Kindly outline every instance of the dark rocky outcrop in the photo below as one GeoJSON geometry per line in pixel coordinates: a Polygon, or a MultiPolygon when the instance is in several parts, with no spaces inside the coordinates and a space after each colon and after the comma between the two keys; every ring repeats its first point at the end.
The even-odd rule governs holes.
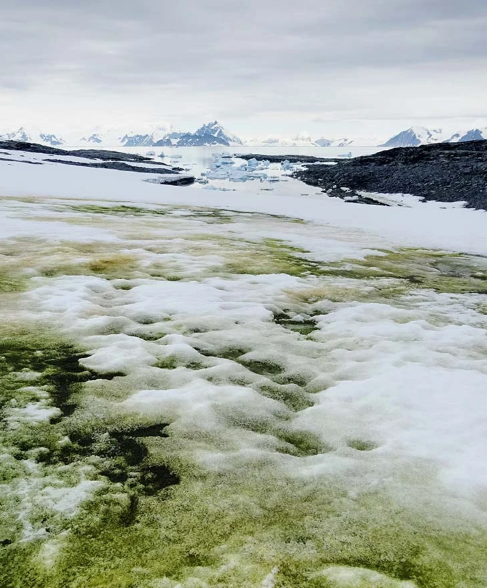
{"type": "MultiPolygon", "coordinates": [[[[173,180],[161,177],[160,181],[154,180],[154,183],[179,186],[194,183],[194,177],[189,175],[181,175],[182,168],[172,167],[144,156],[116,151],[108,151],[95,149],[65,150],[38,144],[13,141],[0,141],[0,149],[5,149],[12,151],[28,152],[56,156],[45,160],[47,162],[73,166],[115,170],[149,174],[166,175],[179,175],[173,180]],[[75,157],[93,161],[75,161],[62,158],[75,157]],[[150,163],[151,167],[140,167],[134,164],[142,163],[146,164],[150,163]]],[[[15,160],[24,163],[42,165],[42,162],[15,160]]],[[[7,161],[14,161],[13,159],[2,157],[1,159],[7,161]]],[[[5,156],[10,154],[2,152],[5,156]]]]}
{"type": "Polygon", "coordinates": [[[4,149],[12,151],[19,151],[44,154],[49,155],[69,157],[80,157],[88,159],[92,159],[108,161],[120,161],[145,163],[149,162],[155,165],[166,166],[163,163],[155,162],[150,158],[139,155],[114,151],[110,151],[98,149],[89,149],[67,150],[57,148],[38,144],[18,141],[9,141],[0,141],[0,149],[4,149]]]}
{"type": "MultiPolygon", "coordinates": [[[[122,161],[110,161],[94,162],[90,163],[86,162],[80,162],[57,159],[47,159],[44,161],[80,167],[88,167],[98,169],[109,169],[121,171],[127,171],[139,173],[162,174],[178,174],[180,168],[160,167],[138,167],[122,161]]],[[[160,166],[163,165],[158,162],[150,162],[160,166]]]]}
{"type": "Polygon", "coordinates": [[[468,207],[487,210],[487,141],[472,141],[459,143],[446,143],[415,147],[399,148],[383,151],[374,155],[338,161],[336,165],[313,165],[302,171],[295,172],[294,176],[310,185],[319,187],[330,195],[346,199],[358,197],[355,201],[360,201],[359,191],[373,192],[387,194],[411,194],[426,200],[449,202],[465,201],[468,207]]]}

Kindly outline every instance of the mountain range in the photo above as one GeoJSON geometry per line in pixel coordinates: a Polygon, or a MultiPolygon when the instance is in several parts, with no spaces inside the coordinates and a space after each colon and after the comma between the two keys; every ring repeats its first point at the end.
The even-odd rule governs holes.
{"type": "Polygon", "coordinates": [[[228,131],[215,120],[200,127],[194,132],[181,132],[168,125],[142,125],[136,128],[119,128],[105,129],[99,127],[81,135],[73,133],[68,133],[61,136],[50,133],[46,133],[35,127],[28,127],[24,126],[16,130],[0,132],[0,140],[11,140],[29,142],[55,146],[67,145],[74,146],[109,147],[154,147],[175,146],[179,147],[198,146],[222,146],[243,145],[241,139],[228,131]]]}
{"type": "Polygon", "coordinates": [[[22,127],[17,130],[12,132],[0,132],[0,140],[11,140],[35,143],[49,145],[54,147],[63,145],[65,142],[63,138],[51,133],[44,133],[34,127],[22,127]]]}
{"type": "Polygon", "coordinates": [[[477,128],[464,130],[453,133],[440,129],[430,129],[420,126],[415,126],[401,132],[390,139],[381,146],[387,147],[399,147],[416,146],[441,143],[452,143],[482,140],[487,139],[487,127],[483,128],[477,128]]]}
{"type": "Polygon", "coordinates": [[[378,139],[364,138],[345,138],[331,139],[323,137],[313,139],[308,133],[302,133],[292,137],[274,136],[250,138],[245,141],[227,130],[218,121],[214,121],[203,125],[194,132],[183,132],[165,124],[153,125],[142,125],[135,128],[114,128],[108,129],[99,127],[81,135],[76,133],[57,134],[50,132],[44,132],[35,127],[22,127],[13,131],[0,131],[0,140],[12,140],[36,143],[58,147],[63,145],[101,147],[163,147],[240,146],[244,145],[256,147],[352,147],[367,146],[398,147],[415,146],[447,142],[460,142],[487,139],[487,127],[467,129],[454,132],[415,126],[401,132],[384,142],[378,139]]]}

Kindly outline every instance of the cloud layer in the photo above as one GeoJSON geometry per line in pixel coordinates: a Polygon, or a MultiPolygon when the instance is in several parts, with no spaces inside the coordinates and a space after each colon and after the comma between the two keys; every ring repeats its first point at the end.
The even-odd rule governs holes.
{"type": "Polygon", "coordinates": [[[487,6],[484,0],[291,0],[181,0],[176,3],[163,0],[97,0],[18,0],[13,3],[2,0],[0,26],[0,107],[3,118],[64,123],[75,114],[80,125],[123,117],[135,120],[169,119],[182,125],[213,116],[251,132],[266,124],[268,130],[350,120],[375,119],[396,120],[486,116],[487,6]]]}

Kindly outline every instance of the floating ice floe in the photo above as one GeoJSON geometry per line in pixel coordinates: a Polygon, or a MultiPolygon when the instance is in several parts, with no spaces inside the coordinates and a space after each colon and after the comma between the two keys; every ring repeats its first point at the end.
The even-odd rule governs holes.
{"type": "Polygon", "coordinates": [[[224,171],[220,171],[216,170],[214,171],[210,171],[206,173],[206,175],[207,179],[218,180],[224,180],[229,178],[228,172],[224,171]]]}
{"type": "MultiPolygon", "coordinates": [[[[253,159],[240,164],[236,164],[233,158],[226,154],[213,154],[213,160],[208,171],[205,174],[209,180],[227,180],[233,182],[246,182],[250,180],[256,180],[263,181],[267,180],[268,176],[263,170],[267,170],[270,165],[270,161],[260,161],[253,159]]],[[[279,177],[276,176],[272,181],[279,181],[279,177]]]]}
{"type": "Polygon", "coordinates": [[[203,189],[208,190],[222,191],[225,192],[235,191],[235,189],[233,189],[222,187],[221,187],[208,184],[206,186],[205,184],[203,189]]]}
{"type": "MultiPolygon", "coordinates": [[[[260,183],[270,183],[274,184],[283,181],[288,181],[284,172],[290,172],[299,168],[301,164],[294,164],[286,160],[281,163],[272,163],[267,160],[259,160],[253,157],[247,161],[242,161],[237,157],[226,154],[214,153],[208,170],[201,175],[208,180],[214,180],[225,181],[235,183],[244,183],[250,181],[256,181],[260,183]],[[276,171],[271,175],[269,171],[276,171]]],[[[266,191],[272,191],[272,188],[267,188],[266,191]]],[[[202,180],[197,183],[207,183],[202,180]]]]}

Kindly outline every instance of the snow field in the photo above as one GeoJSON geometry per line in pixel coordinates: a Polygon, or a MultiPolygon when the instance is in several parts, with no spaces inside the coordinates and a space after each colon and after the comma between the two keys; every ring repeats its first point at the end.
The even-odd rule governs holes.
{"type": "Polygon", "coordinates": [[[485,261],[472,255],[390,247],[389,238],[264,214],[199,208],[52,199],[1,200],[7,232],[0,244],[3,386],[10,394],[2,408],[2,486],[8,520],[0,529],[12,555],[9,569],[15,581],[33,569],[41,586],[138,586],[145,587],[278,586],[416,588],[484,585],[486,543],[485,494],[487,471],[482,453],[485,442],[487,371],[485,261]]]}

